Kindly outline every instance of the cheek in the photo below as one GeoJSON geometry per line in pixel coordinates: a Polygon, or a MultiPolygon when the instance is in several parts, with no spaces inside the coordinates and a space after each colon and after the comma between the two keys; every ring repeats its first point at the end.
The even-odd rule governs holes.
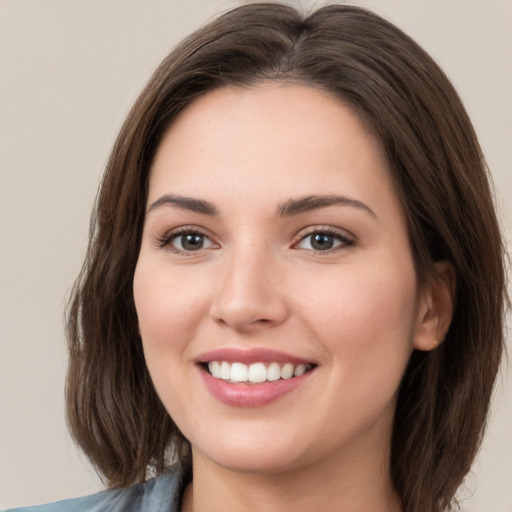
{"type": "Polygon", "coordinates": [[[325,393],[317,399],[320,406],[329,411],[329,428],[336,432],[341,424],[350,425],[357,431],[369,428],[380,418],[386,418],[390,423],[395,407],[396,394],[412,351],[413,338],[416,319],[416,281],[413,266],[409,271],[406,267],[403,271],[383,273],[368,267],[362,273],[348,272],[337,280],[338,284],[333,279],[322,298],[317,297],[314,310],[308,310],[309,325],[314,327],[313,337],[322,345],[329,376],[329,384],[325,386],[325,393]]]}
{"type": "Polygon", "coordinates": [[[412,351],[414,334],[417,318],[417,292],[415,271],[411,262],[405,260],[404,265],[387,266],[383,264],[378,266],[362,265],[360,272],[352,266],[349,271],[341,270],[340,275],[325,281],[322,294],[317,294],[311,305],[308,314],[316,330],[315,337],[320,340],[332,358],[341,361],[341,371],[376,369],[376,374],[389,368],[393,373],[401,373],[412,351]]]}
{"type": "Polygon", "coordinates": [[[140,333],[143,341],[144,350],[150,371],[153,362],[159,364],[160,355],[166,354],[166,358],[181,357],[188,344],[193,337],[204,315],[204,296],[203,288],[200,283],[192,287],[190,282],[184,282],[179,273],[171,274],[163,268],[140,259],[135,272],[134,281],[134,299],[138,317],[140,333]]]}
{"type": "Polygon", "coordinates": [[[134,298],[146,364],[157,392],[166,408],[176,421],[187,417],[186,404],[193,404],[195,399],[186,383],[190,362],[188,351],[197,331],[203,312],[204,301],[201,296],[200,287],[191,287],[190,283],[180,282],[180,274],[171,275],[167,269],[154,262],[140,258],[134,276],[134,298]]]}

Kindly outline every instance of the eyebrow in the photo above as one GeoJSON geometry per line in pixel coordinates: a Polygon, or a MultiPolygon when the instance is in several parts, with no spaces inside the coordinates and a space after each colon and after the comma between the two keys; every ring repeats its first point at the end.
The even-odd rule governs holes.
{"type": "Polygon", "coordinates": [[[163,206],[173,206],[181,209],[203,214],[213,216],[218,216],[219,213],[217,208],[211,203],[207,201],[173,194],[165,194],[159,198],[149,206],[147,213],[163,206]]]}
{"type": "Polygon", "coordinates": [[[309,211],[336,205],[349,206],[359,208],[367,212],[373,217],[377,217],[373,210],[366,204],[358,200],[343,196],[333,195],[311,195],[296,199],[290,199],[278,206],[277,212],[280,217],[297,215],[309,211]]]}
{"type": "MultiPolygon", "coordinates": [[[[359,208],[369,213],[373,217],[377,216],[370,207],[361,201],[344,196],[332,195],[311,195],[295,199],[290,199],[280,204],[277,209],[277,214],[282,217],[294,216],[306,212],[335,205],[350,206],[359,208]]],[[[172,194],[164,194],[149,206],[147,213],[164,206],[172,206],[181,209],[212,216],[218,216],[220,211],[211,203],[205,200],[172,194]]]]}

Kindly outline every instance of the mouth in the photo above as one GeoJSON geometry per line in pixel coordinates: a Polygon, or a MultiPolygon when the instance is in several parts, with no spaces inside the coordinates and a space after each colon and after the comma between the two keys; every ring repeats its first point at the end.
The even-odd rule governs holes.
{"type": "Polygon", "coordinates": [[[229,406],[247,408],[264,406],[284,397],[298,388],[306,385],[318,364],[301,357],[271,349],[260,348],[244,349],[226,347],[219,349],[213,350],[201,355],[195,362],[200,371],[206,389],[219,401],[229,406]]]}
{"type": "Polygon", "coordinates": [[[246,364],[236,361],[232,362],[219,360],[208,361],[200,364],[213,378],[222,380],[231,383],[260,384],[267,382],[273,382],[297,378],[314,369],[316,365],[312,363],[305,363],[295,364],[290,362],[280,363],[275,361],[271,362],[254,362],[251,364],[246,364]]]}

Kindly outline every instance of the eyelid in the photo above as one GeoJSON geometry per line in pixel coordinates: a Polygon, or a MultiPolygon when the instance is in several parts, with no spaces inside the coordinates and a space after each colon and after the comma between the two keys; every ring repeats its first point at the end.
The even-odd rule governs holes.
{"type": "MultiPolygon", "coordinates": [[[[312,252],[318,254],[329,254],[355,245],[357,240],[355,236],[343,229],[327,225],[313,225],[300,230],[294,238],[291,247],[308,252],[312,252]],[[326,234],[341,241],[341,244],[330,249],[321,250],[297,248],[297,245],[306,238],[316,233],[326,234]]],[[[157,235],[154,244],[158,249],[166,249],[177,254],[192,256],[197,253],[202,253],[206,250],[219,249],[220,245],[210,233],[205,229],[196,225],[183,225],[167,230],[162,235],[157,235]],[[183,251],[173,246],[171,241],[184,234],[196,234],[205,237],[212,243],[213,247],[203,248],[193,251],[183,251]]]]}
{"type": "Polygon", "coordinates": [[[315,225],[303,229],[296,235],[295,240],[292,245],[292,248],[296,248],[297,245],[306,238],[316,233],[326,234],[335,238],[339,239],[342,243],[338,246],[323,251],[312,249],[304,249],[298,248],[296,249],[311,252],[318,254],[329,254],[355,245],[356,241],[356,237],[344,230],[326,225],[315,225]]]}
{"type": "Polygon", "coordinates": [[[157,248],[166,249],[177,254],[192,256],[196,253],[201,253],[207,250],[215,249],[220,247],[218,243],[214,240],[213,236],[208,233],[208,231],[195,225],[184,225],[167,230],[161,235],[156,236],[155,244],[157,248]],[[172,241],[178,237],[185,234],[194,234],[202,236],[208,239],[212,243],[214,247],[202,248],[195,251],[183,251],[173,246],[172,245],[172,241]]]}

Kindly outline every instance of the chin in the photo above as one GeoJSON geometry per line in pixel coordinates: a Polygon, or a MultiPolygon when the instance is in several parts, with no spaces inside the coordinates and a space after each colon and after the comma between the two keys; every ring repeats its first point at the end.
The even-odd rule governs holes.
{"type": "Polygon", "coordinates": [[[190,439],[192,447],[193,459],[206,459],[219,466],[230,470],[242,473],[267,473],[280,472],[293,465],[293,461],[297,455],[297,447],[293,448],[294,442],[289,438],[295,436],[274,436],[264,424],[261,428],[247,428],[240,424],[233,424],[230,429],[225,423],[222,432],[190,439]]]}
{"type": "Polygon", "coordinates": [[[256,424],[254,429],[243,428],[242,424],[226,430],[224,434],[210,437],[196,443],[192,440],[192,452],[194,460],[206,458],[213,464],[238,473],[255,474],[276,474],[300,468],[311,464],[326,457],[326,451],[317,438],[311,445],[316,446],[314,450],[308,448],[306,441],[308,437],[302,429],[287,430],[281,425],[280,429],[273,428],[267,424],[259,428],[256,424]],[[280,431],[280,435],[275,434],[280,431]]]}
{"type": "Polygon", "coordinates": [[[277,452],[269,453],[271,452],[263,453],[261,451],[249,449],[234,453],[221,452],[216,450],[212,453],[200,454],[194,448],[192,452],[194,458],[206,456],[216,465],[230,471],[242,474],[255,474],[264,475],[281,473],[295,468],[301,465],[297,460],[294,461],[289,455],[285,456],[277,452]]]}

